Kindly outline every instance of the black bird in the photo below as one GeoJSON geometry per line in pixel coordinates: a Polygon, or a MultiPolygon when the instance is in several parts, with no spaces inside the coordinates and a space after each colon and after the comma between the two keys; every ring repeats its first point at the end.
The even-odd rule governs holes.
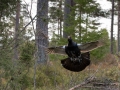
{"type": "Polygon", "coordinates": [[[71,37],[69,35],[68,40],[68,45],[66,45],[55,47],[49,47],[48,50],[49,51],[53,53],[63,54],[67,54],[68,56],[69,57],[62,60],[61,61],[62,66],[68,70],[72,71],[77,72],[84,70],[90,63],[90,55],[89,51],[90,51],[102,46],[103,44],[102,45],[101,41],[97,41],[83,44],[78,44],[75,42],[73,42],[71,37]]]}
{"type": "Polygon", "coordinates": [[[81,56],[82,57],[78,58],[78,60],[75,61],[71,61],[71,60],[72,59],[68,58],[61,60],[61,62],[62,66],[68,70],[72,71],[77,72],[84,70],[90,63],[90,56],[89,52],[88,52],[81,54],[81,56]],[[79,62],[79,59],[81,60],[79,62]]]}
{"type": "Polygon", "coordinates": [[[78,47],[77,43],[73,42],[70,36],[68,38],[68,46],[65,46],[65,51],[68,56],[72,59],[72,58],[76,58],[80,56],[81,53],[79,48],[78,47]]]}
{"type": "Polygon", "coordinates": [[[90,56],[89,52],[82,54],[81,55],[81,51],[76,42],[73,42],[71,37],[69,35],[68,40],[68,44],[69,45],[65,46],[65,51],[68,56],[68,58],[61,60],[61,63],[63,67],[71,71],[75,71],[76,72],[84,70],[90,63],[90,56]]]}

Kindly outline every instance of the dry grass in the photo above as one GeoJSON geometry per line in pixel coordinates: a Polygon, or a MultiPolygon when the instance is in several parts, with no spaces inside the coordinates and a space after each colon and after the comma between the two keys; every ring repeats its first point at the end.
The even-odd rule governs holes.
{"type": "MultiPolygon", "coordinates": [[[[54,60],[50,60],[46,66],[42,65],[44,66],[39,65],[37,68],[36,77],[36,84],[37,90],[67,90],[72,87],[83,82],[92,76],[95,77],[98,83],[102,82],[103,84],[106,81],[115,82],[119,82],[119,74],[120,66],[119,57],[118,57],[115,55],[108,54],[103,60],[98,62],[99,63],[94,63],[94,61],[90,61],[93,63],[90,66],[86,67],[86,69],[80,72],[72,72],[63,68],[59,60],[55,59],[57,58],[56,56],[54,60]]],[[[33,68],[31,68],[28,74],[29,77],[31,77],[30,83],[32,83],[24,90],[33,90],[33,75],[34,71],[33,68]]],[[[2,84],[4,84],[6,83],[4,78],[1,78],[2,82],[2,84]]],[[[91,89],[81,87],[83,88],[80,90],[89,90],[91,89]]],[[[96,90],[98,89],[93,89],[96,90]]]]}

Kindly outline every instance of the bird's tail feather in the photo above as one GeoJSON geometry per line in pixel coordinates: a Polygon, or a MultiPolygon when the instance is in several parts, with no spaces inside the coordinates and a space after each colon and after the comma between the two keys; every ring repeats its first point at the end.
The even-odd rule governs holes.
{"type": "Polygon", "coordinates": [[[70,60],[72,59],[68,58],[61,60],[61,63],[64,68],[71,71],[78,72],[84,70],[90,63],[90,57],[88,52],[86,53],[85,53],[81,55],[82,57],[81,56],[82,60],[80,62],[78,61],[74,62],[70,60]]]}

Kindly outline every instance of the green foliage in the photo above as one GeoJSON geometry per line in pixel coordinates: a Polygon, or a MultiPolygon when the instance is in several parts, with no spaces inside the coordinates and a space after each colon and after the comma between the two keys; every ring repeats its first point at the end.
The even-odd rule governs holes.
{"type": "MultiPolygon", "coordinates": [[[[10,86],[6,88],[13,90],[12,89],[18,90],[20,89],[24,90],[28,88],[29,86],[30,88],[32,84],[32,80],[33,81],[31,76],[29,75],[30,73],[30,69],[33,64],[33,56],[35,51],[35,47],[33,42],[32,41],[28,41],[23,44],[21,46],[19,50],[20,52],[19,59],[16,63],[16,65],[11,66],[10,64],[11,68],[9,68],[9,72],[8,73],[5,69],[6,75],[6,81],[10,81],[9,80],[11,81],[7,83],[11,83],[8,85],[10,86]]],[[[13,61],[12,63],[14,64],[13,61]]]]}
{"type": "Polygon", "coordinates": [[[65,55],[53,54],[49,54],[49,58],[51,61],[60,60],[61,60],[68,57],[66,55],[64,56],[65,55]],[[59,56],[59,57],[56,56],[60,55],[59,56]]]}
{"type": "Polygon", "coordinates": [[[48,89],[49,88],[51,90],[51,89],[56,90],[58,87],[64,89],[64,90],[68,90],[71,85],[75,85],[75,83],[80,83],[80,81],[81,81],[88,76],[88,71],[84,72],[81,72],[81,74],[72,72],[67,70],[62,67],[59,60],[56,60],[56,59],[57,56],[53,58],[51,58],[55,60],[53,61],[50,60],[49,64],[45,66],[43,65],[41,65],[37,68],[36,79],[37,88],[42,90],[44,87],[45,89],[44,85],[45,87],[46,85],[46,89],[44,90],[48,89]]]}
{"type": "Polygon", "coordinates": [[[15,9],[17,0],[10,0],[12,1],[8,0],[1,0],[0,3],[1,3],[0,8],[0,13],[1,11],[0,18],[2,17],[6,17],[4,16],[8,17],[10,14],[14,14],[13,13],[16,8],[15,9]]]}
{"type": "Polygon", "coordinates": [[[9,70],[11,66],[9,65],[13,64],[11,62],[11,53],[9,53],[10,51],[11,50],[0,50],[0,54],[1,52],[0,57],[1,57],[0,60],[0,66],[2,69],[9,70]],[[6,51],[8,52],[7,54],[6,51]]]}
{"type": "MultiPolygon", "coordinates": [[[[48,90],[46,89],[53,90],[57,90],[58,88],[60,89],[67,90],[74,86],[83,82],[88,78],[92,76],[96,77],[95,81],[96,80],[99,79],[98,82],[98,83],[102,82],[102,83],[110,81],[109,82],[109,83],[113,82],[117,82],[119,78],[119,71],[117,67],[118,66],[112,65],[114,64],[109,65],[109,60],[107,60],[107,66],[104,61],[100,62],[103,64],[98,63],[95,65],[92,64],[91,66],[86,68],[86,69],[82,71],[77,73],[69,71],[70,70],[67,70],[60,65],[61,64],[59,60],[57,59],[58,57],[58,55],[54,56],[56,57],[51,57],[51,58],[48,64],[46,65],[39,65],[39,67],[37,67],[36,78],[36,88],[39,90],[48,90]]],[[[117,62],[113,60],[115,64],[117,62]]],[[[109,58],[108,56],[107,58],[109,58]]]]}
{"type": "Polygon", "coordinates": [[[97,21],[100,16],[105,17],[105,15],[107,16],[106,14],[104,15],[101,14],[106,12],[101,10],[103,9],[100,8],[100,5],[93,0],[85,1],[87,0],[81,1],[83,0],[75,0],[76,5],[70,8],[71,10],[71,12],[68,16],[67,14],[67,19],[65,21],[66,25],[64,27],[65,34],[66,32],[67,34],[73,36],[71,37],[76,38],[76,35],[78,38],[78,35],[81,40],[83,38],[81,37],[91,30],[94,30],[92,29],[96,30],[98,29],[98,25],[94,25],[94,23],[97,23],[97,21]],[[93,18],[96,17],[98,18],[93,18]],[[97,15],[98,14],[100,15],[97,15]]]}
{"type": "Polygon", "coordinates": [[[119,79],[119,77],[118,70],[119,72],[118,68],[114,67],[109,69],[105,72],[105,74],[108,78],[109,76],[109,79],[116,81],[120,80],[119,79]]]}
{"type": "MultiPolygon", "coordinates": [[[[9,33],[8,33],[14,25],[14,15],[16,4],[16,0],[1,0],[0,3],[2,3],[0,7],[0,11],[2,14],[0,17],[2,22],[0,22],[0,34],[3,38],[4,39],[0,42],[4,44],[3,45],[2,49],[0,46],[0,89],[3,90],[33,90],[33,71],[34,73],[33,66],[32,67],[35,57],[34,59],[35,47],[34,42],[30,41],[26,41],[30,38],[25,35],[26,34],[25,30],[20,36],[20,40],[21,38],[23,39],[19,41],[21,45],[19,49],[19,59],[17,62],[16,66],[12,65],[15,63],[12,60],[13,53],[12,51],[13,47],[10,46],[14,43],[10,40],[14,37],[9,37],[9,33]]],[[[69,7],[75,11],[76,9],[76,13],[72,11],[67,21],[68,21],[70,25],[69,27],[65,27],[65,31],[69,33],[68,34],[72,36],[75,41],[79,43],[79,42],[84,43],[92,41],[100,40],[100,39],[104,42],[104,46],[95,50],[91,52],[92,58],[93,59],[98,60],[109,52],[109,40],[108,33],[106,29],[103,29],[99,31],[97,29],[98,25],[95,25],[96,21],[88,17],[90,17],[103,15],[104,17],[103,11],[102,14],[95,12],[93,15],[93,11],[102,11],[96,6],[100,6],[93,2],[93,0],[88,0],[90,1],[84,0],[75,0],[78,4],[78,6],[74,7],[69,7]],[[81,14],[81,17],[78,15],[81,14]]],[[[50,59],[49,64],[44,66],[42,65],[41,64],[38,68],[37,66],[36,79],[36,84],[37,90],[59,90],[57,89],[67,90],[71,87],[81,83],[82,82],[88,77],[96,71],[94,69],[91,73],[88,68],[88,66],[84,71],[77,73],[71,72],[67,70],[64,69],[61,65],[60,60],[66,57],[67,56],[53,55],[49,54],[50,59]]],[[[100,72],[97,73],[100,77],[103,73],[111,79],[117,81],[118,77],[118,72],[116,68],[117,67],[110,67],[110,69],[106,69],[109,71],[104,70],[104,73],[100,72]]],[[[63,45],[67,43],[67,39],[60,37],[60,35],[55,35],[55,36],[50,43],[52,45],[63,45]]],[[[62,13],[61,9],[57,8],[52,8],[52,14],[54,13],[57,15],[53,15],[52,18],[53,19],[57,20],[58,18],[62,18],[62,13]]],[[[20,29],[21,31],[24,25],[24,15],[27,16],[25,11],[24,11],[20,21],[20,29]]],[[[31,30],[31,28],[28,29],[31,30]]],[[[51,0],[54,1],[56,0],[51,0]]]]}
{"type": "Polygon", "coordinates": [[[93,41],[101,40],[101,41],[103,44],[103,46],[91,52],[91,57],[93,57],[95,61],[97,59],[102,59],[109,51],[110,46],[110,42],[107,30],[105,29],[101,29],[100,31],[96,32],[95,31],[89,32],[88,36],[87,34],[88,37],[86,41],[87,41],[87,42],[92,40],[93,41]]]}
{"type": "Polygon", "coordinates": [[[54,35],[49,43],[49,46],[53,46],[64,45],[67,43],[67,39],[57,36],[59,35],[54,34],[54,35]]]}
{"type": "Polygon", "coordinates": [[[32,81],[31,77],[28,76],[30,75],[25,75],[27,74],[23,75],[20,77],[19,78],[19,83],[20,83],[23,90],[24,90],[29,87],[30,87],[32,81]]]}
{"type": "Polygon", "coordinates": [[[33,57],[35,50],[35,46],[33,42],[28,41],[26,42],[21,46],[20,51],[20,59],[22,63],[30,64],[32,59],[33,59],[33,57]]]}

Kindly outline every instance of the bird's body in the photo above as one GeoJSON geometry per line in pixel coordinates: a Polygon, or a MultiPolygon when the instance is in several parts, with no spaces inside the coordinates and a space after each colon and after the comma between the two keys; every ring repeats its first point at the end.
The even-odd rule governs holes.
{"type": "Polygon", "coordinates": [[[77,45],[78,44],[74,44],[76,45],[70,46],[69,45],[65,47],[65,51],[68,56],[71,57],[76,57],[80,56],[80,50],[77,45]]]}
{"type": "Polygon", "coordinates": [[[85,53],[81,54],[81,59],[83,60],[79,61],[79,59],[75,61],[71,61],[71,59],[70,58],[66,58],[62,60],[61,61],[62,66],[66,69],[71,71],[78,72],[84,70],[90,63],[90,55],[88,51],[87,53],[85,53]]]}
{"type": "Polygon", "coordinates": [[[90,63],[90,57],[89,52],[82,54],[81,55],[81,51],[77,44],[77,43],[72,41],[71,37],[68,37],[68,44],[69,45],[65,46],[65,51],[68,56],[68,58],[61,60],[61,62],[62,66],[68,70],[72,71],[77,72],[84,70],[90,63]]]}
{"type": "Polygon", "coordinates": [[[73,61],[80,60],[81,54],[80,50],[77,44],[77,43],[72,41],[71,37],[69,37],[68,40],[68,44],[65,48],[65,51],[69,58],[73,61]]]}

